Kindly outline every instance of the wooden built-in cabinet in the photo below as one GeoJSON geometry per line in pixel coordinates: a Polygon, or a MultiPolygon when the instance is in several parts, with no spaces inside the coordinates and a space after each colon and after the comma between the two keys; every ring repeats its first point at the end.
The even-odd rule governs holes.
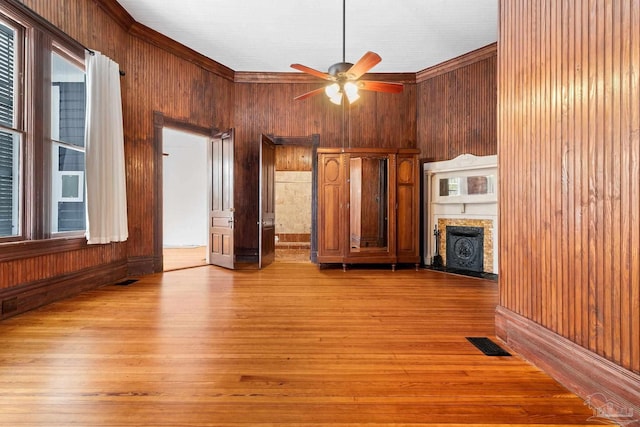
{"type": "Polygon", "coordinates": [[[420,260],[419,247],[419,178],[418,149],[357,149],[319,148],[318,156],[318,264],[341,263],[344,269],[350,264],[371,263],[390,264],[393,270],[400,263],[415,264],[417,269],[420,260]]]}

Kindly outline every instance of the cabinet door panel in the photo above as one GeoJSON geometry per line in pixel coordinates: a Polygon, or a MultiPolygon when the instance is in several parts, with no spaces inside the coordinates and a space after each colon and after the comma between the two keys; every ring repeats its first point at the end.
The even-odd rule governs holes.
{"type": "Polygon", "coordinates": [[[331,262],[342,262],[346,242],[344,210],[345,200],[345,182],[344,157],[339,154],[319,154],[318,163],[319,168],[318,177],[318,263],[331,262]]]}
{"type": "Polygon", "coordinates": [[[398,155],[397,174],[397,190],[396,194],[397,200],[397,216],[396,220],[397,228],[396,232],[397,238],[397,253],[399,262],[419,262],[419,209],[418,164],[416,156],[410,155],[398,155]]]}

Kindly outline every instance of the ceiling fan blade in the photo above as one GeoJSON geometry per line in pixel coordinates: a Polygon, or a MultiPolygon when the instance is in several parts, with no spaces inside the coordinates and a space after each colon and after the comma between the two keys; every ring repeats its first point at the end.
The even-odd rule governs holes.
{"type": "Polygon", "coordinates": [[[314,69],[301,64],[291,64],[291,67],[298,70],[326,80],[335,80],[333,79],[335,78],[328,74],[314,69]]]}
{"type": "Polygon", "coordinates": [[[322,88],[316,89],[298,96],[293,99],[296,100],[302,100],[316,95],[321,93],[325,91],[325,89],[323,86],[322,88]]]}
{"type": "Polygon", "coordinates": [[[358,81],[357,84],[359,89],[371,91],[390,93],[401,93],[403,90],[403,83],[395,83],[372,81],[358,81]]]}
{"type": "Polygon", "coordinates": [[[382,60],[380,56],[374,52],[368,51],[346,72],[348,76],[353,79],[357,79],[361,76],[367,72],[382,60]]]}

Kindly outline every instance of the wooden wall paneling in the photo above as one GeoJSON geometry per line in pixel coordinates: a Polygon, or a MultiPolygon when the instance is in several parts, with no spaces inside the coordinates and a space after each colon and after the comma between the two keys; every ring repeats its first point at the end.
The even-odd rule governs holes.
{"type": "Polygon", "coordinates": [[[129,55],[131,65],[126,77],[132,95],[125,99],[125,139],[129,148],[127,152],[128,166],[128,189],[130,196],[129,208],[131,249],[129,255],[131,261],[136,260],[136,272],[145,273],[157,270],[153,258],[157,237],[153,231],[153,221],[148,221],[162,208],[154,196],[155,192],[153,144],[153,112],[158,111],[168,117],[205,128],[229,128],[232,122],[233,82],[205,70],[197,64],[191,63],[137,37],[131,37],[129,55]],[[146,58],[142,62],[137,58],[146,58]]]}
{"type": "Polygon", "coordinates": [[[543,364],[548,364],[585,390],[599,391],[576,376],[589,377],[589,373],[567,372],[571,356],[547,355],[521,339],[523,323],[530,322],[558,336],[554,340],[567,340],[621,368],[619,375],[640,373],[640,262],[637,243],[640,237],[640,143],[638,78],[640,66],[640,2],[566,0],[558,2],[516,0],[500,2],[501,25],[498,60],[500,202],[500,304],[498,329],[512,321],[520,324],[502,337],[543,364]]]}
{"type": "MultiPolygon", "coordinates": [[[[236,247],[236,254],[240,256],[257,256],[257,226],[253,226],[258,220],[257,214],[258,180],[257,175],[251,173],[252,167],[257,167],[257,141],[258,135],[251,134],[252,119],[258,99],[257,92],[257,85],[248,85],[238,84],[236,90],[237,101],[235,105],[235,149],[236,164],[235,177],[236,192],[241,193],[245,196],[235,199],[236,212],[235,216],[236,222],[236,231],[234,235],[234,243],[236,247]],[[247,248],[253,247],[253,253],[246,254],[247,248]],[[251,197],[252,193],[256,196],[251,197]]],[[[266,129],[264,133],[270,133],[266,129]]]]}
{"type": "Polygon", "coordinates": [[[0,311],[0,318],[6,318],[39,307],[43,305],[78,293],[84,290],[115,282],[126,275],[126,243],[112,243],[114,244],[89,246],[76,250],[34,256],[0,262],[0,302],[13,301],[14,308],[0,311]]]}
{"type": "Polygon", "coordinates": [[[276,171],[312,171],[312,146],[307,146],[277,145],[276,148],[276,171]]]}
{"type": "MultiPolygon", "coordinates": [[[[127,243],[105,245],[89,246],[80,238],[48,241],[28,241],[10,244],[4,248],[0,257],[0,301],[11,300],[11,309],[1,313],[1,317],[5,318],[79,292],[85,289],[100,286],[126,276],[127,243]]],[[[121,50],[114,48],[126,44],[126,34],[118,25],[114,24],[104,12],[92,2],[70,1],[62,4],[46,1],[24,1],[23,4],[82,44],[93,47],[95,38],[104,39],[101,50],[121,64],[125,63],[121,50]]],[[[38,41],[42,32],[37,32],[38,41]]],[[[38,214],[36,209],[33,214],[38,214]]]]}
{"type": "Polygon", "coordinates": [[[622,313],[622,317],[629,319],[628,327],[624,329],[621,339],[630,339],[630,346],[628,354],[622,354],[623,366],[631,366],[635,372],[640,372],[640,338],[640,305],[640,272],[640,249],[638,245],[633,243],[640,241],[640,192],[640,180],[634,178],[640,175],[640,131],[640,108],[634,108],[634,102],[640,99],[640,86],[635,79],[640,73],[640,7],[638,2],[629,3],[629,10],[624,10],[623,28],[631,28],[630,36],[625,38],[629,46],[624,45],[623,68],[628,71],[623,74],[622,87],[627,88],[628,94],[623,99],[622,115],[623,119],[623,148],[627,154],[624,158],[628,161],[628,167],[625,171],[629,175],[628,198],[628,203],[623,206],[630,206],[628,244],[623,248],[627,250],[624,265],[629,274],[628,286],[623,293],[628,296],[628,300],[622,313]]]}
{"type": "Polygon", "coordinates": [[[400,95],[380,94],[372,92],[363,93],[361,99],[349,109],[331,103],[322,95],[299,101],[294,101],[294,97],[317,88],[323,83],[306,79],[299,82],[288,82],[288,76],[283,77],[284,83],[278,83],[268,76],[243,73],[240,77],[241,82],[235,83],[235,99],[236,155],[240,167],[236,175],[238,192],[244,196],[238,202],[238,228],[242,230],[236,238],[236,243],[241,251],[250,256],[257,251],[257,228],[252,226],[258,221],[254,206],[257,202],[257,178],[252,168],[257,161],[258,149],[257,142],[260,134],[299,136],[319,134],[321,147],[339,147],[343,145],[349,145],[368,148],[380,146],[415,148],[415,120],[410,117],[415,114],[415,91],[412,83],[407,83],[406,91],[400,95]]]}
{"type": "MultiPolygon", "coordinates": [[[[338,123],[338,139],[334,141],[332,147],[361,148],[371,148],[377,146],[374,144],[385,144],[384,138],[378,134],[377,107],[378,98],[376,92],[363,92],[360,99],[352,105],[347,105],[344,109],[346,129],[343,138],[341,127],[341,123],[338,123]]],[[[338,106],[334,106],[334,108],[342,113],[342,108],[338,106]]]]}
{"type": "MultiPolygon", "coordinates": [[[[563,266],[569,264],[569,253],[574,251],[573,239],[574,235],[571,231],[573,227],[572,221],[574,217],[569,213],[574,211],[573,201],[575,173],[573,169],[573,163],[569,154],[570,142],[575,140],[572,123],[575,119],[575,110],[572,106],[574,97],[574,89],[575,85],[573,68],[569,66],[568,61],[563,61],[563,68],[562,73],[564,77],[563,85],[565,89],[563,105],[567,106],[563,114],[563,132],[562,167],[562,194],[566,195],[562,201],[562,210],[564,214],[562,220],[562,246],[561,250],[563,266]]],[[[563,327],[569,339],[575,340],[575,306],[574,302],[576,297],[574,290],[570,284],[576,282],[573,278],[574,269],[564,268],[561,282],[563,286],[562,293],[566,299],[566,305],[569,309],[570,315],[563,317],[564,323],[563,327]]],[[[563,18],[562,26],[563,32],[563,40],[567,41],[563,46],[563,58],[575,58],[574,48],[575,40],[573,36],[574,18],[573,13],[567,13],[563,18]]],[[[566,3],[569,9],[573,7],[573,0],[566,3]]]]}
{"type": "Polygon", "coordinates": [[[454,158],[461,154],[487,155],[496,154],[497,150],[496,136],[497,116],[496,62],[495,45],[490,55],[485,54],[476,62],[464,62],[464,66],[452,68],[446,64],[442,65],[443,72],[439,73],[437,69],[432,69],[416,85],[416,107],[417,146],[421,151],[423,158],[429,161],[445,160],[454,158]]]}
{"type": "Polygon", "coordinates": [[[579,115],[575,123],[576,135],[576,141],[582,141],[584,150],[577,150],[576,163],[576,170],[579,174],[576,181],[577,202],[580,210],[576,213],[577,225],[575,232],[579,237],[578,252],[582,257],[579,280],[579,297],[582,303],[577,314],[579,321],[578,340],[585,348],[589,348],[590,327],[589,329],[590,312],[584,309],[589,303],[590,275],[591,275],[589,258],[590,250],[589,240],[590,182],[590,161],[589,139],[590,105],[589,100],[591,96],[590,87],[591,71],[588,65],[589,47],[588,39],[590,10],[589,5],[582,2],[577,2],[577,7],[575,11],[576,19],[576,38],[575,42],[577,49],[576,62],[583,64],[579,71],[579,77],[576,83],[578,92],[575,109],[579,115]]]}
{"type": "MultiPolygon", "coordinates": [[[[203,62],[188,52],[177,55],[179,47],[141,27],[136,29],[134,36],[130,32],[133,20],[117,3],[100,0],[93,2],[75,0],[69,1],[54,1],[32,0],[23,3],[84,45],[100,51],[114,59],[127,74],[122,80],[123,107],[125,136],[125,153],[127,161],[127,183],[130,238],[125,246],[128,250],[118,254],[124,259],[129,258],[130,270],[139,273],[150,272],[153,268],[154,233],[149,218],[154,218],[157,202],[154,198],[153,123],[153,111],[162,111],[172,117],[179,117],[201,126],[231,126],[234,114],[231,108],[234,88],[232,82],[220,67],[212,66],[207,69],[203,68],[203,62]],[[160,47],[161,41],[165,43],[165,48],[160,47]]],[[[76,264],[78,259],[83,259],[82,250],[64,255],[55,255],[55,263],[67,265],[77,265],[78,270],[89,266],[76,264]]],[[[23,262],[36,268],[35,258],[26,256],[23,262]]],[[[20,272],[22,267],[13,263],[2,267],[20,272]]],[[[54,268],[44,267],[51,278],[60,273],[54,268]]],[[[113,262],[111,258],[103,255],[102,260],[106,265],[113,262]]],[[[16,280],[30,280],[26,277],[13,275],[16,280]]]]}
{"type": "Polygon", "coordinates": [[[22,3],[40,15],[67,34],[89,48],[99,50],[120,64],[121,68],[126,72],[125,51],[121,46],[126,46],[128,39],[127,35],[120,22],[114,21],[111,16],[95,2],[89,2],[82,0],[59,1],[37,0],[21,0],[22,3]]]}
{"type": "Polygon", "coordinates": [[[416,92],[414,84],[404,84],[403,96],[399,96],[395,94],[376,93],[377,102],[376,103],[376,121],[378,124],[378,132],[377,145],[375,139],[372,148],[376,147],[397,148],[417,148],[416,121],[416,92]]]}

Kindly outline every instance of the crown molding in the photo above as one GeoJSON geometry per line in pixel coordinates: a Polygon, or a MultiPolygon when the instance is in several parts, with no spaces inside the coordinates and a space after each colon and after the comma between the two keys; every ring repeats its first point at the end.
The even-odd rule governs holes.
{"type": "Polygon", "coordinates": [[[127,32],[136,21],[116,0],[94,0],[95,3],[102,9],[124,29],[125,29],[127,32]]]}
{"type": "Polygon", "coordinates": [[[230,81],[234,81],[234,71],[231,69],[207,57],[168,37],[136,21],[128,31],[130,35],[137,37],[155,46],[179,57],[217,75],[230,81]]]}
{"type": "MultiPolygon", "coordinates": [[[[238,83],[310,83],[319,82],[318,78],[297,72],[236,72],[230,68],[213,60],[138,22],[115,0],[92,0],[128,33],[192,63],[223,78],[238,83]]],[[[434,77],[497,55],[497,42],[415,73],[376,73],[364,74],[363,79],[411,84],[419,83],[434,77]]]]}
{"type": "Polygon", "coordinates": [[[416,82],[419,83],[437,76],[492,57],[497,56],[497,42],[488,45],[444,62],[425,69],[416,73],[416,82]]]}
{"type": "MultiPolygon", "coordinates": [[[[306,83],[322,83],[323,79],[299,72],[234,72],[234,82],[239,83],[306,83]]],[[[368,80],[390,82],[408,84],[416,84],[415,73],[368,73],[362,76],[362,80],[368,80]]]]}

